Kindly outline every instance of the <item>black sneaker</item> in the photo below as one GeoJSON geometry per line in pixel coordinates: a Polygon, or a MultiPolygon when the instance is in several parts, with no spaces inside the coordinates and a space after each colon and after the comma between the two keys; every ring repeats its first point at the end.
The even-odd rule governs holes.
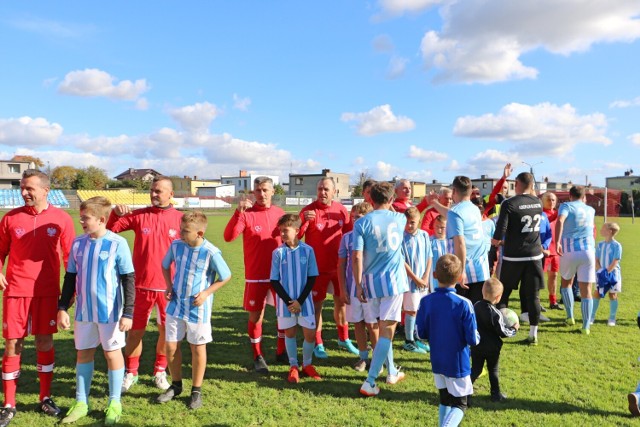
{"type": "Polygon", "coordinates": [[[279,354],[276,354],[276,362],[280,364],[289,364],[289,360],[288,355],[286,351],[283,352],[279,354]]]}
{"type": "Polygon", "coordinates": [[[201,396],[201,392],[195,391],[191,393],[190,402],[188,406],[189,409],[194,410],[199,409],[203,405],[201,396]]]}
{"type": "Polygon", "coordinates": [[[42,412],[47,415],[51,416],[56,417],[60,414],[61,410],[57,406],[51,398],[45,398],[43,401],[38,404],[38,410],[42,412]]]}
{"type": "Polygon", "coordinates": [[[552,310],[565,310],[557,303],[555,304],[550,304],[549,309],[552,310]]]}
{"type": "Polygon", "coordinates": [[[8,426],[11,421],[15,416],[17,412],[15,408],[11,407],[2,407],[4,408],[0,408],[0,427],[4,427],[8,426]]]}
{"type": "Polygon", "coordinates": [[[257,373],[265,375],[269,373],[269,369],[263,356],[259,355],[255,358],[254,363],[254,368],[257,373]]]}
{"type": "Polygon", "coordinates": [[[165,392],[159,395],[156,399],[157,403],[166,403],[170,401],[175,397],[181,394],[182,393],[182,389],[177,387],[176,386],[172,384],[165,392]]]}
{"type": "Polygon", "coordinates": [[[496,393],[492,393],[490,399],[493,402],[503,402],[507,400],[507,396],[504,394],[500,392],[496,393]]]}

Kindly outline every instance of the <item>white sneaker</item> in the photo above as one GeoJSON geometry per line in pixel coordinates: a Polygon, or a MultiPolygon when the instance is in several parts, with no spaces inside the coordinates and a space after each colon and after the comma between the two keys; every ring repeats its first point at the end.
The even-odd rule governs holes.
{"type": "Polygon", "coordinates": [[[608,320],[607,325],[610,326],[616,326],[616,321],[614,320],[608,320]]]}
{"type": "Polygon", "coordinates": [[[523,323],[529,323],[529,314],[527,313],[522,313],[520,316],[520,322],[523,323]]]}
{"type": "Polygon", "coordinates": [[[365,380],[363,384],[360,389],[360,393],[365,396],[368,397],[372,397],[378,395],[380,391],[379,387],[377,385],[371,386],[368,381],[365,380]]]}
{"type": "Polygon", "coordinates": [[[401,381],[405,379],[405,373],[401,371],[398,371],[397,375],[390,375],[392,374],[387,375],[386,379],[386,383],[391,385],[396,384],[401,381]]]}
{"type": "Polygon", "coordinates": [[[126,373],[124,377],[121,389],[121,393],[125,393],[128,392],[131,387],[138,382],[138,375],[135,375],[131,373],[126,373]]]}
{"type": "Polygon", "coordinates": [[[164,372],[159,372],[154,375],[154,382],[156,387],[162,390],[166,390],[170,388],[170,384],[167,379],[167,373],[163,371],[164,372]]]}
{"type": "Polygon", "coordinates": [[[541,322],[549,322],[550,320],[549,318],[541,314],[540,313],[539,320],[541,322]]]}

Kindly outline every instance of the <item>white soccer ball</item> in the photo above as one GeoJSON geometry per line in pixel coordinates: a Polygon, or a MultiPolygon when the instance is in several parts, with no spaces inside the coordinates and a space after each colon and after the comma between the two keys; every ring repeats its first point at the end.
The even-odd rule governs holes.
{"type": "Polygon", "coordinates": [[[508,308],[503,308],[499,311],[501,311],[505,325],[508,327],[512,327],[516,324],[519,323],[519,318],[516,312],[508,308]]]}

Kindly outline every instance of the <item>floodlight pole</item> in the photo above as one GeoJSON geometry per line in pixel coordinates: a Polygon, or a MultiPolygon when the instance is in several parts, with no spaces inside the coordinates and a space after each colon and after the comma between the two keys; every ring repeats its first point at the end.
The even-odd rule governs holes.
{"type": "Polygon", "coordinates": [[[538,162],[533,164],[533,165],[523,161],[522,163],[528,166],[529,166],[531,175],[533,176],[534,182],[534,190],[536,190],[536,196],[539,189],[539,186],[535,178],[535,176],[533,166],[538,165],[543,163],[543,161],[538,162]]]}

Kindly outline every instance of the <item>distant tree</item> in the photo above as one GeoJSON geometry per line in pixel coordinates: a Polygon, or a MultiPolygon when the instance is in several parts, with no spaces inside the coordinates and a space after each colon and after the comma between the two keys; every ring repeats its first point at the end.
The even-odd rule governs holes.
{"type": "Polygon", "coordinates": [[[279,184],[275,184],[274,188],[275,194],[276,195],[286,195],[286,193],[283,186],[279,184]]]}
{"type": "Polygon", "coordinates": [[[88,166],[90,167],[83,168],[78,171],[76,186],[77,189],[88,190],[100,190],[105,189],[109,179],[104,169],[93,166],[88,166]]]}
{"type": "Polygon", "coordinates": [[[52,170],[50,178],[51,178],[52,187],[56,189],[70,189],[75,188],[76,180],[77,182],[78,169],[72,166],[58,166],[52,170]]]}
{"type": "Polygon", "coordinates": [[[12,161],[29,162],[33,162],[38,169],[44,167],[45,163],[39,158],[34,156],[24,155],[16,155],[10,160],[12,161]]]}
{"type": "Polygon", "coordinates": [[[356,184],[353,188],[351,194],[352,197],[362,197],[363,195],[363,186],[364,182],[371,178],[371,177],[368,172],[369,171],[364,170],[362,171],[361,171],[358,177],[358,180],[356,184]]]}
{"type": "Polygon", "coordinates": [[[107,188],[114,189],[125,188],[134,189],[138,191],[142,191],[149,190],[151,185],[151,181],[146,181],[139,179],[127,179],[123,180],[109,180],[106,185],[107,188]]]}

